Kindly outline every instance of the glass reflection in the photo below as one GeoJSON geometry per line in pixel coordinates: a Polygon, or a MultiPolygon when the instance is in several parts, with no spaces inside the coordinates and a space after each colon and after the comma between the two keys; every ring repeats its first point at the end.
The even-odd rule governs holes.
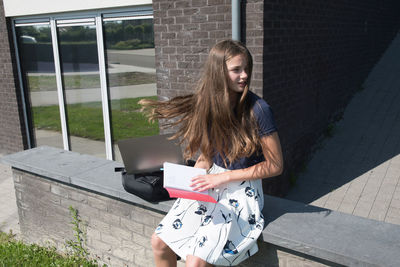
{"type": "Polygon", "coordinates": [[[57,90],[51,34],[50,25],[37,25],[35,26],[28,26],[16,27],[16,31],[24,86],[31,109],[29,110],[31,121],[31,130],[33,146],[37,146],[46,145],[61,148],[63,148],[57,90]]]}
{"type": "Polygon", "coordinates": [[[104,130],[102,110],[100,82],[98,61],[98,57],[95,25],[89,26],[73,26],[59,27],[58,31],[59,49],[65,95],[67,123],[69,133],[70,145],[70,149],[81,153],[93,155],[101,157],[105,157],[104,130]]]}
{"type": "Polygon", "coordinates": [[[158,123],[149,123],[140,111],[140,107],[137,102],[144,97],[149,97],[157,100],[154,39],[153,24],[153,19],[134,19],[130,20],[120,20],[104,22],[104,35],[105,43],[108,87],[110,93],[111,121],[112,141],[114,150],[115,160],[121,161],[120,154],[116,142],[123,139],[155,135],[159,134],[158,123]]]}

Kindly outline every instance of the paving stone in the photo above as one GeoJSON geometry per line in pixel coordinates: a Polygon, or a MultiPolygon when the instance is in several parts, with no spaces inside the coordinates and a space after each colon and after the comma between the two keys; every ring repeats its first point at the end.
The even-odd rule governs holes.
{"type": "Polygon", "coordinates": [[[392,169],[390,168],[386,174],[385,177],[385,181],[392,186],[395,187],[398,183],[400,179],[400,171],[398,170],[392,169]]]}
{"type": "Polygon", "coordinates": [[[385,222],[395,224],[400,225],[400,217],[394,216],[396,217],[386,216],[385,221],[385,222]]]}
{"type": "Polygon", "coordinates": [[[395,207],[391,206],[390,206],[387,213],[387,217],[396,217],[400,218],[400,208],[395,207]]]}
{"type": "Polygon", "coordinates": [[[395,208],[400,209],[400,199],[395,199],[393,197],[390,203],[390,207],[391,207],[395,208]]]}
{"type": "Polygon", "coordinates": [[[362,217],[368,217],[369,214],[373,204],[373,201],[367,202],[368,201],[363,201],[360,199],[357,204],[354,210],[353,215],[359,216],[362,217]]]}
{"type": "Polygon", "coordinates": [[[329,196],[328,194],[326,195],[325,195],[322,197],[315,200],[311,203],[309,204],[314,205],[320,207],[324,207],[327,200],[328,200],[329,196]]]}
{"type": "Polygon", "coordinates": [[[349,187],[349,184],[346,184],[334,190],[331,194],[331,195],[329,199],[336,200],[334,201],[339,201],[341,202],[346,194],[347,191],[349,187]]]}
{"type": "Polygon", "coordinates": [[[0,211],[1,209],[0,216],[0,231],[7,232],[7,234],[10,230],[14,233],[19,235],[20,233],[19,219],[16,201],[16,194],[14,188],[14,182],[12,177],[11,168],[6,165],[0,164],[0,211]]]}
{"type": "Polygon", "coordinates": [[[379,201],[375,201],[372,206],[372,207],[368,216],[368,218],[373,219],[380,221],[384,221],[389,207],[390,201],[382,201],[384,202],[379,201]]]}
{"type": "Polygon", "coordinates": [[[359,196],[355,194],[347,193],[343,199],[342,203],[353,203],[353,204],[355,207],[360,199],[360,197],[359,196]]]}
{"type": "Polygon", "coordinates": [[[375,202],[390,202],[393,196],[393,194],[395,190],[394,186],[390,184],[382,184],[380,188],[376,198],[375,197],[375,202]]]}
{"type": "Polygon", "coordinates": [[[338,210],[339,207],[341,203],[342,202],[335,199],[328,199],[325,204],[324,207],[325,208],[332,210],[338,210]]]}
{"type": "Polygon", "coordinates": [[[395,189],[393,196],[393,199],[400,199],[400,184],[398,184],[395,189]]]}
{"type": "Polygon", "coordinates": [[[363,200],[372,202],[375,200],[376,196],[379,191],[380,186],[380,182],[369,180],[365,187],[364,188],[362,193],[361,194],[360,199],[364,199],[363,200]]]}
{"type": "Polygon", "coordinates": [[[340,207],[339,205],[338,211],[350,214],[352,214],[355,208],[357,202],[352,201],[348,202],[347,201],[343,201],[342,203],[341,201],[340,207]]]}
{"type": "Polygon", "coordinates": [[[360,198],[361,195],[364,188],[366,184],[366,183],[358,181],[360,180],[355,180],[357,181],[354,181],[350,184],[348,189],[344,198],[346,199],[347,198],[350,196],[352,197],[350,198],[356,199],[360,198]]]}

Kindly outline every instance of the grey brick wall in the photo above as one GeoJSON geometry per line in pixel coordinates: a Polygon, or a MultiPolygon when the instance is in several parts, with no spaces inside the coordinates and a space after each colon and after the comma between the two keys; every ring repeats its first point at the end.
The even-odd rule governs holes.
{"type": "Polygon", "coordinates": [[[86,224],[87,246],[92,256],[98,258],[99,263],[104,263],[110,266],[154,266],[150,242],[150,237],[156,227],[163,216],[163,214],[124,202],[48,180],[35,175],[22,172],[14,169],[13,173],[21,230],[23,239],[30,242],[53,245],[61,251],[65,251],[66,240],[74,240],[71,222],[72,218],[69,212],[70,205],[77,210],[81,218],[86,224]]]}
{"type": "MultiPolygon", "coordinates": [[[[26,241],[47,246],[54,246],[60,251],[65,251],[66,240],[75,240],[71,222],[72,218],[69,212],[70,205],[76,209],[85,226],[80,228],[85,232],[87,239],[86,248],[88,248],[92,258],[96,258],[100,264],[104,263],[110,266],[126,266],[145,267],[154,266],[154,262],[150,242],[151,235],[165,213],[152,210],[135,204],[121,201],[54,181],[32,174],[15,169],[13,169],[13,176],[16,194],[20,225],[22,238],[26,241]]],[[[259,240],[259,252],[238,266],[327,266],[313,259],[298,255],[259,240]]],[[[180,261],[177,266],[184,266],[184,262],[180,261]]]]}
{"type": "Polygon", "coordinates": [[[5,19],[4,15],[3,0],[0,0],[0,153],[6,154],[23,150],[24,146],[23,135],[23,127],[21,123],[22,122],[20,110],[17,99],[19,98],[16,88],[16,72],[13,52],[10,48],[10,40],[11,40],[8,29],[9,27],[9,21],[5,19]]]}

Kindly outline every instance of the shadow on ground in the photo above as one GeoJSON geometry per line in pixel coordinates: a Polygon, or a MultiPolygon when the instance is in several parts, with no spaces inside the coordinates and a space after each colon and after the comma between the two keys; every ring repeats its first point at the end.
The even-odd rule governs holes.
{"type": "Polygon", "coordinates": [[[346,109],[342,120],[335,125],[333,136],[323,142],[309,163],[305,171],[299,175],[296,185],[287,195],[288,199],[309,203],[320,198],[334,190],[356,179],[364,180],[373,185],[380,187],[384,178],[388,183],[392,182],[395,189],[399,177],[400,169],[400,62],[400,36],[397,36],[378,63],[373,69],[364,84],[364,89],[356,93],[346,109]]]}

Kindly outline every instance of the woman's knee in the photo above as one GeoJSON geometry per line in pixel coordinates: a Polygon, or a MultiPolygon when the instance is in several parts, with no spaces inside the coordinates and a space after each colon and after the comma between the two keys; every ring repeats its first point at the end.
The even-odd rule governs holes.
{"type": "Polygon", "coordinates": [[[153,234],[151,238],[151,244],[154,251],[164,251],[168,249],[168,248],[167,244],[154,233],[153,234]]]}
{"type": "Polygon", "coordinates": [[[186,266],[206,267],[211,267],[214,266],[208,263],[202,259],[198,257],[191,255],[187,255],[186,260],[186,266]]]}

